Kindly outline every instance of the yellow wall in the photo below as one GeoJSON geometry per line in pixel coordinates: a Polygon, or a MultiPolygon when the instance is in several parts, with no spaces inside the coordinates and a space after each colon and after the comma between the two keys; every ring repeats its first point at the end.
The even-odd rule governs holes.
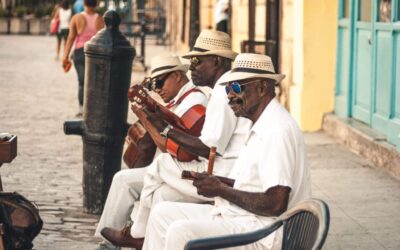
{"type": "Polygon", "coordinates": [[[298,6],[302,1],[293,1],[294,7],[295,25],[299,26],[293,39],[293,85],[290,91],[290,111],[295,116],[303,130],[310,131],[319,130],[321,126],[323,113],[332,111],[334,106],[334,93],[337,31],[337,14],[338,4],[337,0],[322,0],[318,1],[310,0],[303,0],[302,7],[298,6]]]}

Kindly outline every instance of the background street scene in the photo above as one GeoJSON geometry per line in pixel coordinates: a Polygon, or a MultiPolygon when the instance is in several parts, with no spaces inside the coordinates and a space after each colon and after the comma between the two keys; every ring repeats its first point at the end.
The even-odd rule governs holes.
{"type": "MultiPolygon", "coordinates": [[[[77,95],[77,81],[74,69],[66,74],[62,71],[61,62],[55,60],[55,37],[47,36],[26,36],[0,35],[0,132],[8,132],[18,136],[18,155],[11,164],[3,164],[0,170],[4,191],[17,191],[38,205],[45,226],[34,242],[36,249],[94,249],[100,240],[92,236],[99,216],[84,213],[82,206],[82,141],[80,136],[65,136],[63,130],[63,122],[74,118],[78,110],[77,95]]],[[[400,181],[367,160],[359,156],[327,135],[323,130],[311,133],[305,133],[309,160],[312,171],[313,196],[322,199],[329,204],[331,215],[331,224],[329,234],[324,249],[400,249],[400,218],[397,213],[400,209],[400,181]]],[[[148,39],[146,50],[146,63],[150,62],[152,56],[162,53],[175,53],[171,48],[154,44],[154,40],[148,39]]],[[[132,73],[132,82],[140,82],[145,75],[142,66],[135,62],[132,73]]]]}

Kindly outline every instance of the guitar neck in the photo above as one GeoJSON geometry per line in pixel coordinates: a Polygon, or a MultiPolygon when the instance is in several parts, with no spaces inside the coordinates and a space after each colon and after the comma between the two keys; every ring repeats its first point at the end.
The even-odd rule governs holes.
{"type": "Polygon", "coordinates": [[[159,103],[149,96],[147,98],[146,105],[149,109],[154,111],[157,109],[159,110],[162,116],[163,117],[161,118],[174,127],[177,127],[183,130],[186,130],[184,126],[181,121],[180,117],[164,106],[159,103]]]}

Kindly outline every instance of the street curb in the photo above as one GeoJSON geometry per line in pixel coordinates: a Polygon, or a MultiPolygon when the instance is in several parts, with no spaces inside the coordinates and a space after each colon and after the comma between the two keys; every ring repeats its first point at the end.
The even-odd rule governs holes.
{"type": "Polygon", "coordinates": [[[331,113],[325,113],[323,118],[322,129],[329,135],[342,143],[356,153],[364,157],[378,167],[382,168],[396,178],[400,180],[400,154],[392,144],[388,143],[385,136],[363,123],[351,118],[340,118],[331,113]]]}

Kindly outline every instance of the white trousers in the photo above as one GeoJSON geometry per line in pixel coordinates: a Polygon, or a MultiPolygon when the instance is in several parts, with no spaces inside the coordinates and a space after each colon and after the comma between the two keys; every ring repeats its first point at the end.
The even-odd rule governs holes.
{"type": "MultiPolygon", "coordinates": [[[[273,218],[256,219],[259,217],[234,217],[212,216],[211,211],[214,205],[202,204],[179,203],[171,202],[163,202],[154,207],[151,212],[145,237],[143,250],[147,250],[164,249],[169,250],[184,249],[185,244],[190,240],[199,238],[219,236],[233,234],[248,232],[259,229],[273,222],[273,218]]],[[[275,234],[271,235],[266,238],[255,243],[235,248],[236,249],[279,249],[281,246],[281,233],[279,233],[279,237],[275,237],[275,234]]]]}
{"type": "Polygon", "coordinates": [[[118,172],[114,175],[102,214],[95,233],[95,236],[101,237],[100,232],[105,227],[109,227],[117,229],[121,229],[127,222],[133,209],[135,201],[139,201],[140,193],[143,187],[143,179],[148,167],[143,168],[125,169],[118,172]]]}
{"type": "Polygon", "coordinates": [[[192,185],[192,181],[181,179],[181,174],[182,170],[204,171],[206,165],[206,161],[179,162],[172,157],[168,153],[164,153],[157,156],[150,166],[149,164],[148,170],[144,178],[144,186],[142,190],[138,212],[133,220],[134,222],[131,228],[131,235],[135,238],[143,238],[145,235],[147,223],[151,208],[160,202],[165,201],[174,201],[199,203],[213,200],[197,194],[197,189],[192,185]]]}

